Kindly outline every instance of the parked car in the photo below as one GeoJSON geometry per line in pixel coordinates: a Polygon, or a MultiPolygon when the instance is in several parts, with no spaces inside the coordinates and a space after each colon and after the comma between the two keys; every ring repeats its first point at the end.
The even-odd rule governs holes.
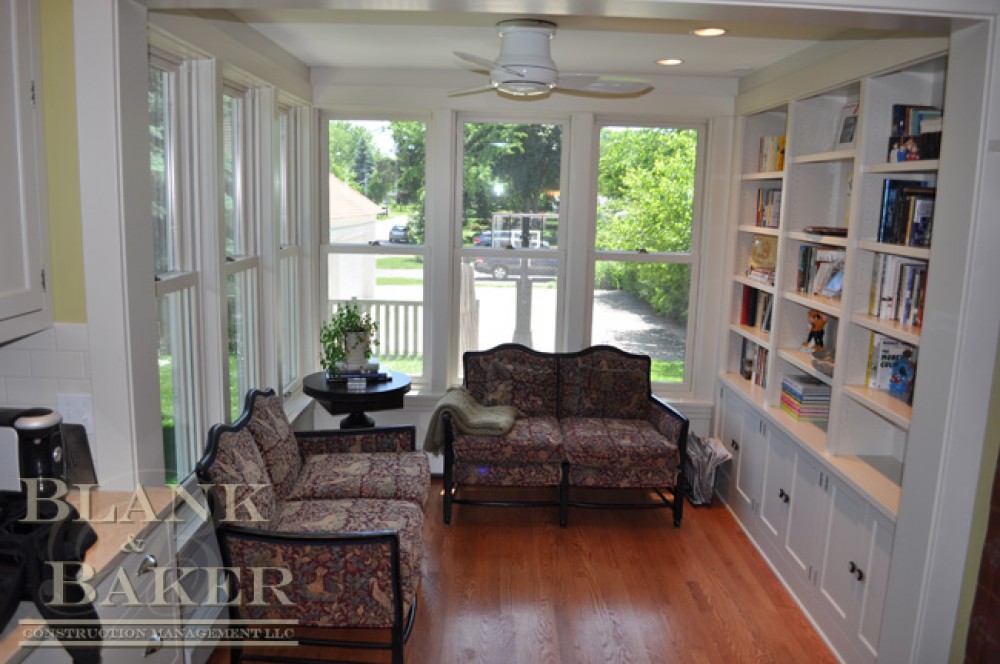
{"type": "Polygon", "coordinates": [[[558,263],[556,258],[510,258],[489,256],[491,257],[477,257],[473,263],[474,271],[491,275],[493,279],[503,280],[512,275],[520,275],[524,263],[527,262],[529,276],[556,276],[558,263]]]}
{"type": "Polygon", "coordinates": [[[394,225],[391,229],[389,235],[389,241],[392,243],[407,243],[410,241],[407,226],[403,225],[394,225]]]}

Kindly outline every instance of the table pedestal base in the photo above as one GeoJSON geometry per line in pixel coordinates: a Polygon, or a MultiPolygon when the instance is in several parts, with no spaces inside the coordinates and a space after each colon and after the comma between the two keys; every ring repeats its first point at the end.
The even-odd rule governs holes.
{"type": "Polygon", "coordinates": [[[374,420],[361,411],[356,411],[351,413],[340,421],[340,429],[346,429],[372,428],[375,424],[374,420]]]}

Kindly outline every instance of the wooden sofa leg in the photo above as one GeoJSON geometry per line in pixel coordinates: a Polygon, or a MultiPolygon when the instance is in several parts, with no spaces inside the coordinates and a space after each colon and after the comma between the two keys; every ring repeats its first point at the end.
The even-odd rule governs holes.
{"type": "Polygon", "coordinates": [[[681,524],[683,512],[684,497],[686,493],[686,488],[685,479],[682,473],[678,480],[674,490],[673,506],[674,522],[674,527],[679,528],[681,524]]]}
{"type": "Polygon", "coordinates": [[[443,500],[443,520],[445,525],[450,525],[452,514],[452,487],[446,482],[444,487],[443,500]]]}

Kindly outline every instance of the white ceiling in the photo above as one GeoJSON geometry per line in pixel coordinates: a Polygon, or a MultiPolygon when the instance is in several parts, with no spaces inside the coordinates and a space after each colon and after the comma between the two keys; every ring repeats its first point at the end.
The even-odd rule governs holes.
{"type": "Polygon", "coordinates": [[[492,60],[500,50],[496,22],[518,17],[545,18],[559,25],[552,43],[552,56],[561,72],[642,76],[683,75],[714,76],[740,76],[787,57],[820,40],[869,38],[900,29],[941,33],[949,26],[941,19],[867,13],[682,4],[648,0],[617,0],[613,2],[567,2],[563,0],[427,0],[405,3],[370,0],[331,3],[314,0],[295,2],[184,0],[146,0],[151,9],[208,11],[217,19],[219,9],[228,10],[234,18],[248,24],[307,65],[314,68],[349,69],[449,70],[473,68],[455,57],[452,51],[464,51],[492,60]],[[688,31],[707,24],[718,25],[730,31],[725,37],[698,38],[688,31]],[[655,64],[657,58],[680,57],[685,64],[669,68],[655,64]],[[512,13],[519,5],[531,6],[532,12],[512,13]],[[397,6],[421,9],[400,11],[397,6]],[[350,8],[330,10],[329,5],[350,8]],[[504,11],[480,11],[484,8],[504,11]]]}

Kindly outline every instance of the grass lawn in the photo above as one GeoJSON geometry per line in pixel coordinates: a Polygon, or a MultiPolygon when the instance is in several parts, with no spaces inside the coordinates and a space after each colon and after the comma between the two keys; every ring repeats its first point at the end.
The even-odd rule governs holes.
{"type": "Polygon", "coordinates": [[[385,270],[394,269],[414,269],[423,270],[423,262],[422,257],[410,256],[400,256],[392,255],[390,256],[382,256],[377,259],[376,264],[376,268],[385,270]]]}

